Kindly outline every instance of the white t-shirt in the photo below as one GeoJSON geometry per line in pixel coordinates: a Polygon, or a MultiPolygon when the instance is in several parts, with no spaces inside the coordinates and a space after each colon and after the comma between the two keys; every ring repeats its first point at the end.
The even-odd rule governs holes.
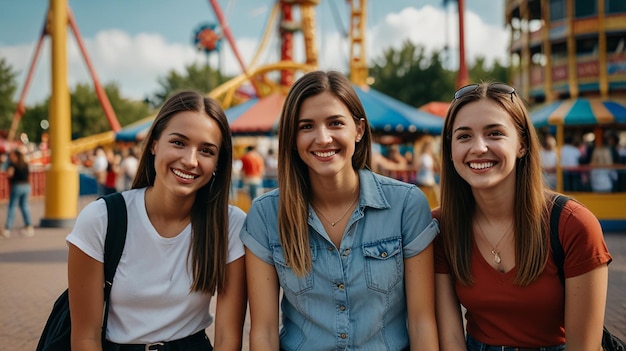
{"type": "MultiPolygon", "coordinates": [[[[172,238],[165,238],[159,235],[149,220],[145,207],[145,188],[123,191],[128,213],[128,227],[125,247],[115,275],[110,300],[111,304],[106,335],[108,340],[117,343],[147,343],[173,340],[185,337],[208,327],[212,322],[209,307],[211,296],[195,292],[190,294],[192,279],[187,258],[191,235],[191,225],[187,226],[180,234],[172,238]]],[[[74,227],[66,240],[96,260],[102,263],[107,224],[107,215],[106,206],[103,200],[98,200],[87,205],[78,216],[74,227]]],[[[246,216],[242,209],[229,205],[229,243],[227,263],[244,256],[244,248],[238,236],[246,216]]]]}

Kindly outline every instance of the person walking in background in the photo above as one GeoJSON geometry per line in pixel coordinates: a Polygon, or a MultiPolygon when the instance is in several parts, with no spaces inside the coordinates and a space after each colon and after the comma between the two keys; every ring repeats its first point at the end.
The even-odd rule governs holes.
{"type": "Polygon", "coordinates": [[[131,189],[122,193],[128,210],[128,226],[126,243],[111,292],[109,315],[104,345],[100,345],[103,308],[103,256],[107,222],[106,206],[103,199],[92,202],[81,211],[67,240],[69,245],[68,271],[72,350],[170,350],[201,351],[214,349],[204,331],[214,320],[215,326],[214,346],[216,350],[241,350],[246,304],[244,250],[238,235],[245,218],[245,212],[228,204],[232,159],[232,138],[226,117],[218,102],[194,91],[182,91],[170,97],[164,104],[147,134],[137,173],[131,189]],[[216,314],[214,318],[209,312],[211,297],[217,292],[216,314]]]}
{"type": "Polygon", "coordinates": [[[95,147],[92,166],[92,171],[97,185],[97,189],[98,195],[102,196],[106,194],[106,182],[108,165],[109,163],[106,152],[102,146],[95,147]]]}
{"type": "Polygon", "coordinates": [[[612,168],[614,158],[611,150],[606,141],[602,141],[600,145],[594,147],[591,155],[590,166],[592,167],[590,171],[590,180],[591,190],[594,192],[611,192],[613,189],[615,181],[617,181],[617,171],[612,168]]]}
{"type": "Polygon", "coordinates": [[[437,184],[435,176],[438,172],[439,168],[434,151],[433,140],[429,140],[423,141],[417,163],[417,171],[416,182],[418,186],[431,187],[436,187],[437,184]]]}
{"type": "Polygon", "coordinates": [[[255,199],[259,194],[260,189],[262,186],[264,173],[265,169],[263,157],[257,152],[255,146],[251,145],[247,147],[246,152],[241,158],[243,178],[243,183],[248,189],[250,200],[255,199]]]}
{"type": "Polygon", "coordinates": [[[561,148],[560,163],[563,168],[563,183],[564,191],[581,191],[583,186],[582,183],[582,177],[583,175],[579,169],[576,169],[579,167],[582,154],[579,149],[574,144],[574,138],[570,135],[566,135],[564,139],[564,143],[561,148]]]}
{"type": "Polygon", "coordinates": [[[29,165],[26,161],[25,156],[18,148],[9,151],[8,165],[6,171],[6,175],[9,180],[10,193],[7,216],[5,226],[2,232],[2,237],[6,238],[10,237],[14,222],[17,205],[20,208],[25,226],[22,232],[23,236],[30,237],[34,236],[34,229],[32,222],[29,202],[31,190],[29,165]]]}
{"type": "Polygon", "coordinates": [[[122,153],[122,158],[118,168],[119,174],[118,173],[119,179],[118,184],[120,184],[120,190],[125,190],[130,189],[133,181],[137,172],[139,162],[136,155],[135,147],[130,147],[123,150],[122,153]]]}
{"type": "Polygon", "coordinates": [[[275,154],[274,149],[270,148],[267,152],[267,154],[264,160],[265,169],[264,176],[268,183],[268,187],[273,189],[278,186],[277,182],[277,178],[278,160],[276,153],[275,154]]]}
{"type": "Polygon", "coordinates": [[[338,72],[315,71],[305,74],[290,89],[282,109],[278,130],[279,146],[279,188],[262,195],[253,202],[240,236],[246,248],[246,265],[251,317],[250,343],[251,351],[264,350],[438,350],[434,305],[434,276],[432,242],[438,231],[437,223],[432,219],[426,197],[416,186],[370,172],[371,131],[362,105],[349,80],[338,72]],[[279,320],[279,299],[282,288],[282,324],[279,320]]]}
{"type": "Polygon", "coordinates": [[[556,151],[556,141],[554,137],[549,134],[545,134],[542,140],[540,152],[540,156],[541,164],[543,172],[544,180],[547,186],[552,190],[556,189],[556,168],[558,163],[558,159],[556,151]]]}
{"type": "Polygon", "coordinates": [[[456,92],[445,119],[442,137],[441,207],[433,210],[433,215],[439,220],[441,233],[435,249],[437,322],[442,350],[477,350],[532,349],[548,351],[567,350],[600,350],[608,283],[608,264],[611,260],[598,219],[584,205],[572,200],[566,202],[559,218],[559,238],[564,249],[564,284],[560,279],[550,246],[550,214],[555,194],[544,186],[539,153],[540,143],[525,106],[513,87],[500,83],[483,83],[466,86],[456,92]],[[466,308],[466,331],[461,313],[461,305],[466,308]]]}

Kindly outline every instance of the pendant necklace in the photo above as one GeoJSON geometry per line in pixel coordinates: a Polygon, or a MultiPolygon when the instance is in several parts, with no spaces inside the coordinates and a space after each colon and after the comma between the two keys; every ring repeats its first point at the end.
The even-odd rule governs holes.
{"type": "Polygon", "coordinates": [[[501,262],[500,250],[498,250],[498,246],[501,244],[505,237],[508,237],[509,232],[510,232],[513,225],[513,223],[511,223],[511,224],[507,230],[503,235],[495,246],[490,243],[485,234],[479,221],[477,221],[477,223],[483,237],[487,243],[491,246],[491,250],[490,252],[494,257],[494,261],[496,264],[500,264],[501,262]]]}
{"type": "Polygon", "coordinates": [[[337,220],[333,221],[329,220],[316,206],[311,203],[311,205],[317,213],[333,227],[346,216],[351,208],[355,205],[358,200],[358,195],[353,201],[346,209],[344,212],[337,220]]]}

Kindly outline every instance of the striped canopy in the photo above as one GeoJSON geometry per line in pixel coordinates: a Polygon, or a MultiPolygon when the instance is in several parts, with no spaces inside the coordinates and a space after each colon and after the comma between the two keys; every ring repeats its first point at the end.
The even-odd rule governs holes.
{"type": "Polygon", "coordinates": [[[579,98],[554,102],[544,106],[535,111],[531,112],[531,118],[534,126],[539,128],[551,125],[576,126],[604,124],[626,124],[626,106],[614,101],[595,99],[579,98]]]}

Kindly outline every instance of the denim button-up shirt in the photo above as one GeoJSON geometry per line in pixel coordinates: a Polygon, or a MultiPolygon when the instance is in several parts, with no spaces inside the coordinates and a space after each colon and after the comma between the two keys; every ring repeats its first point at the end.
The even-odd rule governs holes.
{"type": "Polygon", "coordinates": [[[432,219],[427,198],[416,186],[381,176],[367,170],[360,170],[359,174],[360,182],[360,195],[359,202],[349,220],[339,248],[332,243],[315,211],[309,205],[309,237],[312,256],[312,270],[300,278],[286,265],[282,247],[279,241],[277,219],[279,190],[274,190],[259,197],[252,204],[240,236],[245,246],[263,261],[274,266],[283,292],[281,305],[283,319],[280,334],[281,350],[400,350],[409,345],[404,277],[404,259],[417,255],[427,247],[438,233],[438,223],[432,219]]]}

